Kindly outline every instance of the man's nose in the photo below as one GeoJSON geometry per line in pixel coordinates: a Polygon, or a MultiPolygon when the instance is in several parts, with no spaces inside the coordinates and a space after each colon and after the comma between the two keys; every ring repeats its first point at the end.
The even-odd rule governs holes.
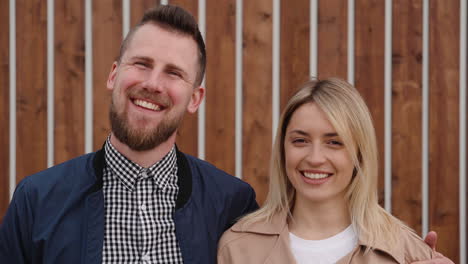
{"type": "Polygon", "coordinates": [[[163,91],[165,86],[165,82],[164,73],[156,69],[155,69],[150,72],[147,75],[144,82],[142,83],[143,87],[151,91],[156,92],[161,92],[163,91]]]}

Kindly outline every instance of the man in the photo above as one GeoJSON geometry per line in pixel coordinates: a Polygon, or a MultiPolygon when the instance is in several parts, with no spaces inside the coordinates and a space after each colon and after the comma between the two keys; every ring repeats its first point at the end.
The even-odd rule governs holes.
{"type": "Polygon", "coordinates": [[[112,132],[101,151],[77,158],[26,178],[19,184],[0,230],[0,263],[137,263],[215,263],[217,243],[221,235],[238,217],[257,208],[254,191],[248,184],[217,169],[212,165],[180,152],[175,145],[176,133],[186,110],[191,113],[196,111],[204,96],[204,88],[200,87],[204,74],[206,59],[204,42],[193,17],[183,10],[173,6],[163,6],[146,13],[140,24],[131,31],[123,42],[119,58],[113,65],[106,86],[112,93],[112,103],[110,113],[112,132]]]}
{"type": "MultiPolygon", "coordinates": [[[[110,112],[112,132],[100,151],[82,156],[26,178],[18,186],[0,230],[0,262],[8,263],[215,263],[218,238],[239,217],[256,209],[255,194],[249,185],[219,170],[207,163],[178,151],[175,145],[176,133],[185,111],[195,113],[204,96],[204,88],[200,87],[204,74],[206,61],[205,46],[197,25],[193,17],[182,9],[172,6],[163,6],[148,11],[137,26],[131,30],[123,42],[118,60],[113,65],[106,85],[112,93],[110,112]]],[[[445,258],[440,263],[450,263],[445,258]]]]}

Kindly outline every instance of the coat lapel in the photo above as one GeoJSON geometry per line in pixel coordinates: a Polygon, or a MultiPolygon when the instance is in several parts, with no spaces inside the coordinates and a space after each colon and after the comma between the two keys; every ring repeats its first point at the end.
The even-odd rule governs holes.
{"type": "Polygon", "coordinates": [[[247,232],[264,235],[275,236],[277,240],[272,248],[271,248],[267,258],[263,263],[266,264],[296,264],[295,258],[294,258],[290,249],[289,240],[289,231],[287,223],[287,213],[277,213],[267,222],[263,221],[242,225],[235,225],[230,229],[235,232],[247,232]]]}
{"type": "Polygon", "coordinates": [[[296,264],[295,258],[292,254],[290,247],[289,238],[289,230],[287,224],[286,224],[283,229],[279,235],[275,245],[272,249],[269,255],[269,256],[265,262],[265,264],[286,264],[284,263],[292,264],[296,264]]]}

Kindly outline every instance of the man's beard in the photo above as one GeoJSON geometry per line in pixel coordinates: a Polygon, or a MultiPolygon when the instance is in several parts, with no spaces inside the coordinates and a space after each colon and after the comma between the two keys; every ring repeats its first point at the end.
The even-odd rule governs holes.
{"type": "Polygon", "coordinates": [[[163,118],[157,126],[149,130],[147,129],[140,129],[131,128],[129,124],[130,123],[125,112],[119,114],[115,108],[114,102],[112,101],[109,113],[109,117],[113,134],[121,142],[127,145],[131,149],[135,151],[144,151],[152,149],[158,146],[169,139],[169,138],[178,128],[183,118],[183,114],[178,114],[171,119],[167,118],[163,118]]]}

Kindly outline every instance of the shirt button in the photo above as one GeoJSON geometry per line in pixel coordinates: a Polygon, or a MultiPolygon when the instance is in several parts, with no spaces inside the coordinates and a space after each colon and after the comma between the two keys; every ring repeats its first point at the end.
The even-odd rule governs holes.
{"type": "Polygon", "coordinates": [[[143,170],[141,173],[141,177],[143,178],[147,177],[147,173],[146,170],[143,170]]]}
{"type": "Polygon", "coordinates": [[[144,257],[143,255],[141,259],[144,261],[149,261],[150,259],[150,257],[148,255],[144,255],[144,257]]]}
{"type": "Polygon", "coordinates": [[[141,212],[142,211],[146,211],[146,205],[144,204],[143,203],[140,207],[141,212]]]}

